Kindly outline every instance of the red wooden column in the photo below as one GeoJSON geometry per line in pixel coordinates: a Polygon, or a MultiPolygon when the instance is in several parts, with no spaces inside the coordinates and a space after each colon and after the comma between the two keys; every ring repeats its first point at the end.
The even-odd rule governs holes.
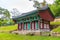
{"type": "Polygon", "coordinates": [[[19,22],[18,24],[18,31],[19,29],[19,22]]]}
{"type": "Polygon", "coordinates": [[[18,30],[22,30],[22,28],[21,24],[18,24],[18,30]]]}
{"type": "Polygon", "coordinates": [[[34,30],[36,29],[35,26],[36,28],[35,24],[35,20],[34,23],[34,30]]]}
{"type": "Polygon", "coordinates": [[[44,29],[44,23],[42,23],[42,29],[44,29]]]}
{"type": "Polygon", "coordinates": [[[49,30],[50,28],[50,20],[49,22],[49,30]]]}
{"type": "Polygon", "coordinates": [[[26,31],[27,29],[28,27],[26,22],[26,24],[26,31]]]}
{"type": "Polygon", "coordinates": [[[32,29],[32,21],[31,23],[31,31],[32,29]]]}
{"type": "Polygon", "coordinates": [[[22,23],[22,30],[24,30],[24,23],[22,23]]]}
{"type": "Polygon", "coordinates": [[[21,27],[21,31],[22,29],[22,23],[20,25],[21,27]]]}
{"type": "Polygon", "coordinates": [[[40,20],[38,20],[38,25],[40,30],[41,25],[40,20]]]}

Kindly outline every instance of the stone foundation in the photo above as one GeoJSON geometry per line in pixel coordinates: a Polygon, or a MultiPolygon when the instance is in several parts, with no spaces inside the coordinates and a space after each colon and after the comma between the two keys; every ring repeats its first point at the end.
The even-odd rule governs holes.
{"type": "Polygon", "coordinates": [[[42,32],[38,30],[33,31],[35,30],[30,31],[32,30],[30,30],[26,31],[28,30],[23,30],[21,31],[14,31],[11,33],[20,34],[24,34],[22,35],[30,34],[39,35],[37,36],[42,35],[46,36],[49,35],[49,32],[42,32]]]}
{"type": "Polygon", "coordinates": [[[59,36],[60,38],[60,33],[58,32],[51,32],[51,36],[59,36]]]}

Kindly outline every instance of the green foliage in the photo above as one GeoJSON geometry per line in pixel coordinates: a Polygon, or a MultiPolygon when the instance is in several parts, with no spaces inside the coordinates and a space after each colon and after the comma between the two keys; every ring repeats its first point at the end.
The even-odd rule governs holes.
{"type": "Polygon", "coordinates": [[[3,14],[7,15],[5,16],[8,17],[10,18],[10,14],[8,10],[6,9],[3,14]]]}
{"type": "Polygon", "coordinates": [[[17,24],[15,25],[5,26],[1,26],[0,28],[0,32],[7,32],[12,31],[17,29],[17,24]]]}
{"type": "Polygon", "coordinates": [[[6,17],[10,17],[10,14],[8,10],[0,7],[0,14],[4,14],[6,17]]]}
{"type": "Polygon", "coordinates": [[[55,1],[56,5],[60,5],[60,0],[57,0],[55,1]]]}
{"type": "Polygon", "coordinates": [[[50,25],[60,25],[60,22],[50,22],[50,25]]]}
{"type": "Polygon", "coordinates": [[[54,4],[50,6],[50,7],[52,11],[55,16],[55,17],[60,16],[60,5],[56,5],[54,4]]]}
{"type": "Polygon", "coordinates": [[[54,4],[50,5],[50,7],[55,17],[60,16],[60,0],[56,0],[54,4]]]}
{"type": "Polygon", "coordinates": [[[10,18],[10,14],[8,10],[0,7],[0,15],[3,14],[3,15],[0,19],[0,26],[5,25],[9,25],[14,24],[13,20],[11,19],[10,18]]]}
{"type": "Polygon", "coordinates": [[[0,26],[11,25],[15,24],[13,23],[15,22],[11,19],[1,19],[0,22],[0,26]]]}
{"type": "Polygon", "coordinates": [[[14,24],[14,22],[11,18],[9,23],[12,24],[10,25],[14,24]]]}

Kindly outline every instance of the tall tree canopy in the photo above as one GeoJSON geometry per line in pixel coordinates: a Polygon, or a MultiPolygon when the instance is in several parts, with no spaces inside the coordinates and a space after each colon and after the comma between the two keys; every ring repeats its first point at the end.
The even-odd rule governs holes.
{"type": "Polygon", "coordinates": [[[55,3],[55,4],[60,5],[60,0],[56,0],[55,3]]]}
{"type": "Polygon", "coordinates": [[[13,21],[10,17],[10,12],[6,9],[0,7],[0,26],[9,25],[15,24],[14,23],[13,21]]]}
{"type": "Polygon", "coordinates": [[[60,0],[55,0],[55,3],[50,6],[50,7],[52,11],[55,16],[56,17],[60,16],[60,0]]]}
{"type": "Polygon", "coordinates": [[[10,17],[10,14],[8,10],[0,7],[0,14],[4,14],[6,17],[10,17]]]}

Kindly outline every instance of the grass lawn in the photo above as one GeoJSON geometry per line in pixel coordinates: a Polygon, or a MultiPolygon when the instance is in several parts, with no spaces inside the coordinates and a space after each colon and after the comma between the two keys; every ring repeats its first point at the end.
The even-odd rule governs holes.
{"type": "MultiPolygon", "coordinates": [[[[57,26],[57,28],[53,29],[52,32],[60,32],[60,26],[57,26]]],[[[60,22],[50,22],[51,25],[60,25],[60,22]]]]}
{"type": "Polygon", "coordinates": [[[50,22],[51,25],[60,25],[60,22],[50,22]]]}
{"type": "Polygon", "coordinates": [[[8,26],[0,27],[0,31],[3,31],[5,33],[0,33],[0,40],[60,40],[60,37],[56,37],[46,36],[32,36],[20,35],[16,34],[18,35],[14,34],[8,33],[9,31],[16,30],[17,29],[17,25],[11,25],[13,26],[8,26]]]}
{"type": "Polygon", "coordinates": [[[0,33],[0,40],[60,40],[60,37],[55,37],[43,36],[32,36],[20,35],[13,34],[7,33],[0,33]]]}
{"type": "Polygon", "coordinates": [[[17,23],[16,25],[6,26],[1,26],[0,28],[0,32],[3,31],[3,32],[7,32],[12,31],[17,29],[17,23]]]}
{"type": "Polygon", "coordinates": [[[60,26],[58,26],[58,27],[52,30],[52,32],[59,32],[60,34],[60,26]]]}

